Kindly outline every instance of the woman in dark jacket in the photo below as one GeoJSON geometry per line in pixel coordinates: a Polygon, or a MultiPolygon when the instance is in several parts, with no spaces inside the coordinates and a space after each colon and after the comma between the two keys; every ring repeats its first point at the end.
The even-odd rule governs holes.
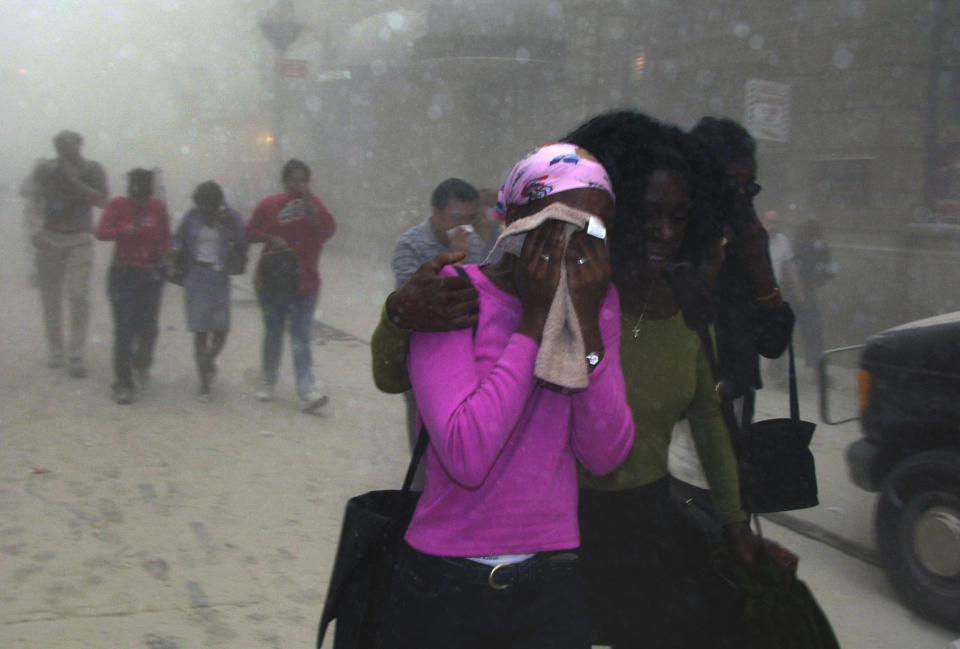
{"type": "Polygon", "coordinates": [[[193,195],[195,207],[188,212],[179,226],[174,237],[175,250],[185,251],[187,271],[184,281],[185,310],[188,330],[194,333],[194,353],[200,382],[199,397],[202,402],[209,401],[212,380],[216,372],[215,360],[225,344],[230,322],[230,274],[242,273],[247,245],[243,232],[244,224],[240,215],[225,204],[223,191],[216,182],[208,181],[198,185],[193,195]]]}

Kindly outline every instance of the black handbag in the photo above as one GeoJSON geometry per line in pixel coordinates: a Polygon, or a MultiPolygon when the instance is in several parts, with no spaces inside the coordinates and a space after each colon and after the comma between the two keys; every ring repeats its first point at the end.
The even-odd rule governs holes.
{"type": "MultiPolygon", "coordinates": [[[[800,419],[793,344],[788,344],[789,370],[790,417],[765,420],[739,426],[729,400],[721,399],[721,410],[737,456],[741,489],[742,504],[745,510],[754,514],[788,511],[813,507],[819,504],[814,457],[809,447],[815,427],[814,423],[800,419]]],[[[705,328],[698,329],[715,381],[719,375],[712,340],[705,328]]]]}
{"type": "Polygon", "coordinates": [[[386,610],[396,556],[420,496],[419,492],[411,490],[412,481],[429,441],[427,430],[421,429],[401,490],[371,491],[349,499],[346,506],[336,556],[320,623],[316,647],[321,648],[329,623],[335,619],[337,623],[334,639],[334,649],[362,649],[376,647],[380,616],[386,610]]]}
{"type": "Polygon", "coordinates": [[[789,368],[790,417],[764,420],[751,423],[743,441],[744,460],[747,467],[743,492],[747,510],[753,513],[779,512],[813,507],[819,505],[814,456],[809,447],[815,428],[814,422],[800,420],[793,344],[788,344],[789,368]]]}
{"type": "Polygon", "coordinates": [[[840,649],[839,644],[828,618],[805,582],[792,575],[786,575],[769,556],[759,553],[753,570],[749,570],[733,559],[727,558],[727,572],[744,596],[742,617],[737,622],[740,628],[737,634],[740,638],[737,646],[741,649],[840,649]]]}
{"type": "Polygon", "coordinates": [[[258,263],[254,281],[254,286],[258,292],[269,293],[295,293],[299,286],[299,269],[295,252],[291,248],[278,249],[280,250],[265,249],[261,255],[258,263]]]}

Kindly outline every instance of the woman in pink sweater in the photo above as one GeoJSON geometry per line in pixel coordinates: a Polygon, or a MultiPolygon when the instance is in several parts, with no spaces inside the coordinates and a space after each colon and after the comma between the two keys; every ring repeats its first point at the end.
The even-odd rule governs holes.
{"type": "MultiPolygon", "coordinates": [[[[430,444],[425,455],[426,486],[409,527],[397,567],[383,645],[393,647],[472,647],[589,648],[590,642],[577,566],[577,462],[602,475],[621,464],[634,439],[619,358],[620,314],[604,241],[577,230],[565,245],[562,223],[549,221],[527,235],[520,256],[505,254],[497,264],[464,267],[479,294],[480,310],[476,330],[413,334],[408,362],[411,381],[430,444]],[[588,388],[574,392],[557,390],[538,381],[533,372],[545,322],[559,280],[561,264],[566,266],[567,282],[587,353],[583,362],[590,372],[588,388]]],[[[558,201],[606,220],[613,215],[613,196],[606,173],[589,153],[572,145],[556,144],[539,148],[518,163],[501,192],[500,206],[508,224],[558,201]]]]}

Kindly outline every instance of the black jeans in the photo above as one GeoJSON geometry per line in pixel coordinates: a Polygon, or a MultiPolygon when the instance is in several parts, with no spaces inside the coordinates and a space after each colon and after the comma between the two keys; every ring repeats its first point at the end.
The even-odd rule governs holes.
{"type": "Polygon", "coordinates": [[[158,332],[158,322],[160,303],[164,281],[155,269],[114,264],[110,269],[108,279],[108,294],[112,309],[114,324],[114,341],[113,360],[117,387],[133,388],[132,369],[147,370],[152,365],[153,352],[158,332]]]}
{"type": "Polygon", "coordinates": [[[492,578],[497,588],[491,587],[491,567],[464,559],[452,559],[421,553],[403,544],[395,567],[388,609],[382,628],[380,647],[395,649],[490,649],[589,649],[590,642],[577,559],[568,554],[539,554],[522,563],[498,568],[492,578]]]}

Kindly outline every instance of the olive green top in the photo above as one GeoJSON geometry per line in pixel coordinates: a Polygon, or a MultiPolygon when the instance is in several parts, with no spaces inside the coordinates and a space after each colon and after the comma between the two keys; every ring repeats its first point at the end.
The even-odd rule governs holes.
{"type": "MultiPolygon", "coordinates": [[[[636,432],[634,445],[624,463],[611,474],[599,477],[581,469],[581,487],[615,491],[646,485],[667,475],[669,445],[674,424],[685,414],[689,420],[695,446],[711,489],[716,514],[721,525],[746,520],[747,516],[741,507],[735,456],[723,422],[710,370],[698,335],[687,327],[680,313],[664,320],[642,320],[637,327],[638,333],[634,338],[633,331],[638,316],[625,315],[621,343],[621,359],[627,391],[627,398],[633,414],[636,432]]],[[[410,332],[391,323],[384,310],[371,342],[372,364],[375,382],[385,392],[401,392],[409,387],[405,358],[409,343],[410,332]]]]}
{"type": "Polygon", "coordinates": [[[372,370],[375,384],[380,391],[393,394],[404,392],[411,389],[406,363],[406,358],[409,348],[411,330],[401,328],[391,321],[384,306],[381,312],[381,317],[371,339],[372,370]]]}
{"type": "Polygon", "coordinates": [[[593,475],[581,468],[581,486],[601,490],[622,490],[646,485],[667,475],[669,446],[674,425],[684,414],[688,418],[695,446],[709,484],[717,517],[723,525],[748,518],[741,508],[735,456],[723,420],[709,366],[698,335],[686,326],[681,313],[662,320],[639,320],[635,315],[624,314],[621,347],[621,358],[627,389],[627,398],[633,414],[635,426],[635,442],[624,463],[612,473],[602,476],[593,475]]]}

